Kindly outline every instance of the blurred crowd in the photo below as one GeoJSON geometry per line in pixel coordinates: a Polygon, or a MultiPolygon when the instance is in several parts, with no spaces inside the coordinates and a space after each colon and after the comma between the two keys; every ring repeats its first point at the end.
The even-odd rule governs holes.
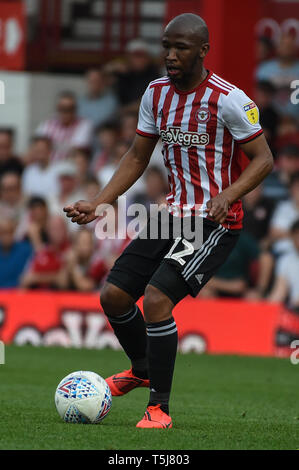
{"type": "MultiPolygon", "coordinates": [[[[85,292],[98,290],[114,262],[129,241],[128,239],[108,239],[100,240],[95,237],[95,224],[79,227],[65,218],[62,211],[64,206],[81,199],[92,199],[109,180],[122,157],[129,148],[135,136],[140,98],[149,82],[164,73],[152,57],[146,43],[138,39],[128,43],[125,59],[105,64],[101,69],[88,69],[85,79],[86,92],[78,97],[70,90],[61,91],[57,98],[54,110],[46,109],[44,121],[39,124],[22,155],[14,155],[15,134],[13,129],[0,127],[0,288],[75,290],[85,292]]],[[[231,297],[285,302],[293,308],[299,308],[299,206],[299,105],[291,102],[291,82],[299,78],[298,52],[295,40],[291,35],[283,35],[276,46],[268,37],[258,38],[255,100],[260,110],[260,120],[275,160],[275,169],[259,187],[244,197],[244,229],[235,249],[227,261],[199,294],[203,297],[231,297]]],[[[162,157],[158,148],[158,156],[148,168],[144,176],[126,194],[129,202],[139,202],[148,207],[151,202],[162,202],[168,192],[162,157]]]]}

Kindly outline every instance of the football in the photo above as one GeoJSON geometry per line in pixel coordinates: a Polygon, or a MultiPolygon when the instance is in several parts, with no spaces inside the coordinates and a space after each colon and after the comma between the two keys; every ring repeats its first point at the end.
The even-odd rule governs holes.
{"type": "Polygon", "coordinates": [[[55,405],[60,416],[65,422],[78,423],[91,423],[96,424],[101,422],[107,415],[111,409],[112,399],[110,388],[104,379],[99,375],[90,371],[76,371],[66,376],[58,385],[55,394],[55,405]]]}

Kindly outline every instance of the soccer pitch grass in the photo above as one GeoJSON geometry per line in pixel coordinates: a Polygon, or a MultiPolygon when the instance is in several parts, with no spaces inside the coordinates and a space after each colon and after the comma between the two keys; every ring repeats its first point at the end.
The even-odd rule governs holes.
{"type": "Polygon", "coordinates": [[[23,347],[10,346],[6,348],[6,364],[0,366],[0,449],[105,449],[109,450],[140,449],[166,450],[211,449],[299,449],[299,416],[298,383],[299,366],[291,365],[290,361],[279,359],[239,357],[234,356],[178,355],[171,402],[171,413],[175,428],[168,430],[144,430],[135,428],[136,423],[143,415],[148,396],[147,389],[134,390],[126,396],[114,398],[111,411],[101,425],[69,424],[62,422],[55,409],[54,394],[57,385],[64,376],[76,370],[91,370],[105,376],[128,367],[128,361],[123,353],[109,350],[89,350],[23,347]]]}

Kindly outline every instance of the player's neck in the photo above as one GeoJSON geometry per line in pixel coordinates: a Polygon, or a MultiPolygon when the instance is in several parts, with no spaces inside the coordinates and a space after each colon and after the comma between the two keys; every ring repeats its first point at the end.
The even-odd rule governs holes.
{"type": "Polygon", "coordinates": [[[202,67],[200,72],[189,77],[186,81],[178,83],[175,83],[176,88],[181,91],[184,92],[190,91],[196,88],[206,79],[208,75],[208,71],[203,67],[202,67]]]}

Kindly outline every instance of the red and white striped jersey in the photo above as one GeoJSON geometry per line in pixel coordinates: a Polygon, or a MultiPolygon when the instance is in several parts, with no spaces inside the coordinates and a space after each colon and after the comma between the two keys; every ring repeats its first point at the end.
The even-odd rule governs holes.
{"type": "Polygon", "coordinates": [[[86,119],[78,118],[71,126],[64,126],[57,117],[47,120],[39,125],[35,133],[38,136],[46,136],[52,140],[53,148],[51,158],[51,162],[57,162],[65,159],[72,148],[86,148],[91,145],[92,135],[92,123],[86,119]]]}
{"type": "MultiPolygon", "coordinates": [[[[174,214],[187,215],[198,212],[199,206],[202,217],[208,216],[205,211],[207,202],[235,181],[241,174],[241,157],[239,144],[248,142],[262,133],[257,106],[243,91],[210,71],[207,77],[197,88],[184,93],[176,88],[166,76],[151,82],[143,95],[140,107],[137,133],[143,136],[152,137],[160,136],[163,144],[164,163],[168,171],[170,191],[167,197],[169,210],[174,214]]],[[[241,200],[231,204],[224,226],[228,228],[241,228],[243,215],[241,200]]]]}

